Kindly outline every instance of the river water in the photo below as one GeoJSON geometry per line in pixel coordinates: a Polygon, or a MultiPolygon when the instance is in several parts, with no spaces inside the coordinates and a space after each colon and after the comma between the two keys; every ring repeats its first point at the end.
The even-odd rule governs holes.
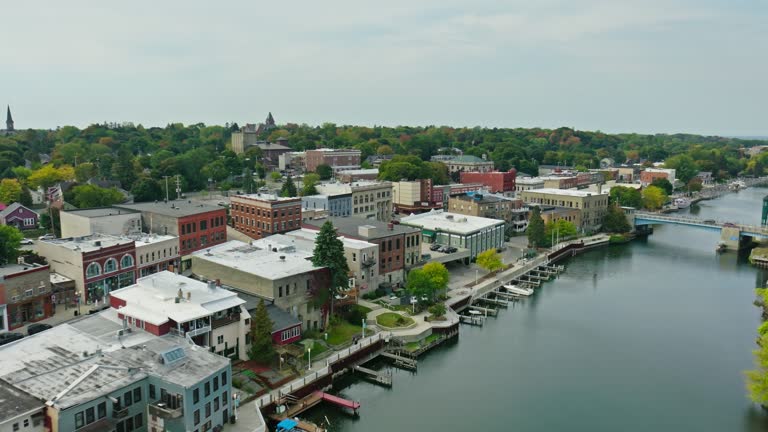
{"type": "MultiPolygon", "coordinates": [[[[719,432],[768,431],[766,415],[752,406],[746,395],[742,371],[751,368],[759,311],[753,304],[755,287],[764,284],[768,274],[749,266],[744,255],[714,253],[720,235],[693,228],[669,225],[657,227],[649,239],[600,249],[565,261],[566,271],[556,280],[542,286],[534,296],[509,308],[481,328],[463,326],[459,340],[420,358],[418,374],[394,369],[394,385],[391,390],[349,377],[338,383],[338,393],[363,404],[358,418],[352,418],[329,406],[320,406],[307,413],[308,418],[318,423],[330,420],[330,431],[525,431],[715,431],[719,432]]],[[[764,189],[752,188],[692,207],[689,211],[699,217],[759,224],[764,189]]]]}

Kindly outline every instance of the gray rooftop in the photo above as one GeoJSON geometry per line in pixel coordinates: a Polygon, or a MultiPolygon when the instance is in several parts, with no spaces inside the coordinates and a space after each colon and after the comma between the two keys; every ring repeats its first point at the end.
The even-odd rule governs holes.
{"type": "Polygon", "coordinates": [[[35,398],[27,393],[4,382],[0,381],[0,424],[34,410],[42,410],[45,406],[43,402],[35,398]]]}
{"type": "Polygon", "coordinates": [[[67,213],[89,218],[94,217],[101,217],[117,215],[124,214],[129,214],[140,213],[136,210],[131,210],[123,208],[107,207],[101,207],[99,208],[94,208],[75,210],[70,210],[65,212],[67,213]]]}
{"type": "MultiPolygon", "coordinates": [[[[269,304],[269,300],[265,300],[266,306],[270,319],[273,323],[273,332],[285,329],[301,323],[298,319],[294,317],[287,312],[282,310],[273,304],[269,304]]],[[[232,291],[236,292],[240,298],[246,302],[243,306],[250,312],[255,310],[262,299],[261,297],[236,289],[232,289],[232,291]]]]}
{"type": "Polygon", "coordinates": [[[215,211],[223,211],[222,207],[198,203],[187,200],[175,200],[166,202],[162,201],[154,202],[126,204],[117,204],[113,207],[139,211],[144,212],[148,212],[175,217],[182,217],[215,211]]]}
{"type": "Polygon", "coordinates": [[[16,203],[9,204],[6,208],[1,211],[0,212],[0,217],[4,217],[7,216],[19,208],[23,208],[30,211],[34,213],[38,213],[34,211],[16,202],[16,203]]]}
{"type": "Polygon", "coordinates": [[[0,266],[0,279],[7,276],[22,272],[28,270],[41,268],[46,267],[38,264],[8,264],[0,266]]]}
{"type": "Polygon", "coordinates": [[[393,224],[392,230],[387,229],[389,224],[375,220],[350,217],[329,217],[310,220],[303,223],[303,225],[311,229],[314,227],[319,230],[326,221],[330,220],[339,233],[348,237],[369,240],[387,237],[399,234],[409,234],[419,232],[419,229],[399,224],[393,224]],[[364,225],[370,225],[376,227],[375,235],[368,237],[364,237],[359,234],[358,228],[364,225]]]}

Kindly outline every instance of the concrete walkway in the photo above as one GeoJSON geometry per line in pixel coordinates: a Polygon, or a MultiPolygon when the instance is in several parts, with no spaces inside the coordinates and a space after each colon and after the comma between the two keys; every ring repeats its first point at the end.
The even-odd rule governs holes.
{"type": "Polygon", "coordinates": [[[266,432],[267,430],[265,421],[258,407],[255,402],[250,402],[240,406],[237,410],[237,422],[234,424],[225,424],[223,430],[226,432],[266,432]]]}

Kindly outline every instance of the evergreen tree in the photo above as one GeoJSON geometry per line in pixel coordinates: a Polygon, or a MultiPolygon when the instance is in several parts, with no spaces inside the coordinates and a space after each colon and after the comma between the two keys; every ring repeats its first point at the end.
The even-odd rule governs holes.
{"type": "Polygon", "coordinates": [[[607,213],[603,221],[603,230],[607,232],[620,233],[625,233],[630,231],[631,227],[622,209],[618,205],[614,204],[609,206],[607,213]]]}
{"type": "Polygon", "coordinates": [[[532,206],[531,214],[526,232],[528,238],[529,246],[535,248],[544,245],[546,241],[545,230],[545,225],[538,206],[532,206]]]}
{"type": "Polygon", "coordinates": [[[274,355],[274,349],[272,341],[273,322],[270,319],[263,299],[261,299],[257,307],[252,320],[251,331],[251,348],[249,358],[258,362],[266,364],[271,361],[274,355]]]}
{"type": "MultiPolygon", "coordinates": [[[[349,267],[344,252],[343,243],[337,236],[336,230],[329,219],[322,226],[316,240],[312,260],[313,265],[320,267],[325,267],[329,269],[331,274],[331,293],[320,292],[316,299],[316,303],[320,304],[324,303],[328,294],[334,295],[348,286],[348,279],[349,267]]],[[[333,314],[333,304],[331,298],[331,314],[333,314]]]]}
{"type": "Polygon", "coordinates": [[[291,176],[288,176],[285,182],[282,187],[280,194],[281,197],[296,197],[298,194],[297,189],[293,181],[291,176]]]}

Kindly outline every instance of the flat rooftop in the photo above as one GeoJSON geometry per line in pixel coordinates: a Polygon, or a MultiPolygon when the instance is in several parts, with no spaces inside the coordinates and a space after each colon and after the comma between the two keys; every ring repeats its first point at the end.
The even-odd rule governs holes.
{"type": "Polygon", "coordinates": [[[133,235],[128,237],[134,240],[136,248],[143,246],[159,243],[171,240],[177,240],[178,237],[170,235],[148,234],[143,234],[139,235],[133,235]]]}
{"type": "MultiPolygon", "coordinates": [[[[303,228],[280,235],[291,240],[296,240],[297,244],[304,244],[304,247],[310,246],[311,247],[310,251],[313,251],[316,239],[319,234],[319,231],[303,228]]],[[[338,236],[344,245],[345,248],[360,249],[371,247],[378,247],[378,245],[363,240],[355,239],[344,236],[338,236]]]]}
{"type": "Polygon", "coordinates": [[[31,395],[6,383],[0,382],[0,424],[1,424],[16,417],[34,410],[40,410],[41,414],[45,406],[43,402],[35,398],[31,395]]]}
{"type": "Polygon", "coordinates": [[[375,168],[370,168],[372,169],[359,169],[341,170],[337,173],[339,174],[344,175],[371,175],[376,174],[376,176],[379,172],[379,169],[375,168]]]}
{"type": "Polygon", "coordinates": [[[315,227],[318,231],[326,221],[330,220],[339,233],[347,237],[358,239],[372,240],[400,234],[411,234],[419,231],[418,229],[393,223],[391,231],[387,223],[376,220],[350,217],[328,217],[309,220],[303,223],[311,230],[315,227]],[[376,229],[374,235],[367,237],[361,236],[358,228],[361,226],[374,226],[376,229]]]}
{"type": "Polygon", "coordinates": [[[270,242],[268,239],[253,240],[250,244],[234,240],[203,250],[195,252],[191,256],[198,259],[204,260],[270,280],[275,280],[312,271],[317,269],[310,260],[312,253],[300,250],[296,247],[281,245],[274,241],[270,242]],[[277,248],[277,252],[272,250],[277,248]]]}
{"type": "Polygon", "coordinates": [[[168,202],[162,201],[141,203],[125,204],[116,204],[112,207],[133,210],[143,212],[147,212],[174,217],[184,217],[208,212],[219,211],[224,211],[223,207],[199,203],[188,200],[173,200],[168,202]]]}
{"type": "MultiPolygon", "coordinates": [[[[391,188],[392,186],[391,182],[383,182],[372,180],[368,181],[364,180],[359,180],[351,183],[325,183],[316,185],[316,189],[320,194],[329,195],[335,195],[347,193],[351,193],[354,189],[370,187],[373,188],[379,187],[384,188],[391,188]]],[[[342,171],[341,173],[349,172],[347,171],[342,171]]]]}
{"type": "Polygon", "coordinates": [[[131,239],[112,236],[101,234],[93,234],[88,236],[67,238],[61,239],[42,240],[39,242],[44,243],[52,244],[75,251],[89,252],[98,250],[102,248],[129,244],[135,241],[131,239]]]}
{"type": "Polygon", "coordinates": [[[208,284],[167,271],[163,271],[138,279],[136,284],[111,292],[111,296],[125,301],[127,305],[118,310],[126,315],[156,325],[161,325],[171,320],[181,323],[211,315],[216,312],[221,311],[244,304],[243,300],[239,299],[236,294],[220,287],[210,288],[208,284]],[[177,304],[176,299],[181,291],[181,299],[177,304]]]}
{"type": "Polygon", "coordinates": [[[38,264],[8,264],[0,266],[0,278],[1,278],[19,273],[29,270],[38,269],[46,267],[38,264]]]}
{"type": "Polygon", "coordinates": [[[440,210],[434,211],[408,216],[401,219],[401,223],[406,225],[417,226],[423,229],[461,234],[465,234],[474,232],[499,225],[503,225],[505,221],[495,219],[472,216],[447,212],[440,210]]]}
{"type": "Polygon", "coordinates": [[[140,211],[122,208],[108,207],[102,207],[100,208],[91,208],[87,209],[75,210],[63,211],[66,213],[80,216],[89,218],[113,216],[116,215],[137,214],[140,211]]]}
{"type": "Polygon", "coordinates": [[[243,198],[269,202],[293,201],[300,200],[300,198],[294,197],[281,197],[275,194],[265,193],[253,193],[251,194],[243,194],[235,195],[231,198],[243,198]]]}
{"type": "Polygon", "coordinates": [[[36,397],[48,402],[95,366],[111,366],[119,369],[98,367],[62,397],[54,402],[56,407],[65,408],[81,404],[117,390],[152,375],[183,386],[192,385],[228,364],[230,360],[209,352],[204,348],[189,344],[184,338],[172,335],[158,337],[136,328],[122,336],[116,334],[123,326],[112,308],[101,313],[86,316],[0,347],[0,379],[36,397]],[[158,360],[160,354],[174,348],[184,349],[183,360],[170,364],[160,364],[158,360]]]}
{"type": "Polygon", "coordinates": [[[538,189],[526,191],[521,192],[524,194],[528,193],[557,195],[562,196],[583,197],[603,195],[608,195],[605,193],[598,194],[597,192],[583,191],[579,190],[547,188],[541,188],[543,189],[538,189]]]}

